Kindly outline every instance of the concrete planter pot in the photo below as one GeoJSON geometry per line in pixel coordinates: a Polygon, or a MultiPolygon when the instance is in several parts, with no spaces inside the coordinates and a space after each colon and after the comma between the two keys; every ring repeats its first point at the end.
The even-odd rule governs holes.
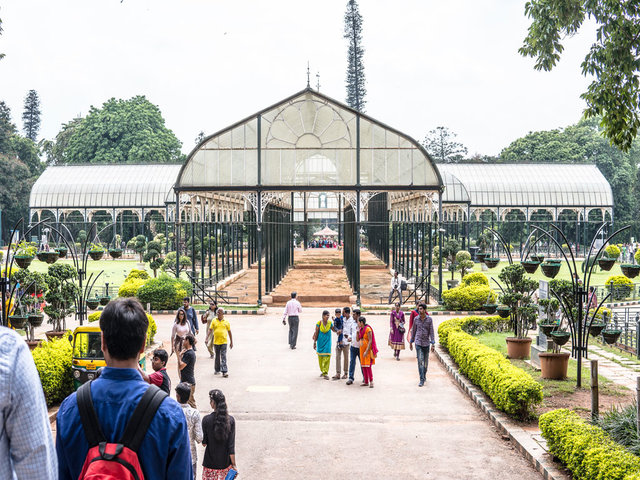
{"type": "Polygon", "coordinates": [[[506,338],[507,348],[507,353],[509,358],[516,359],[528,359],[530,356],[530,350],[532,339],[530,338],[523,338],[509,337],[506,338]]]}
{"type": "Polygon", "coordinates": [[[541,370],[541,377],[545,379],[562,380],[567,378],[568,365],[570,356],[570,353],[550,353],[547,352],[539,354],[541,370]]]}

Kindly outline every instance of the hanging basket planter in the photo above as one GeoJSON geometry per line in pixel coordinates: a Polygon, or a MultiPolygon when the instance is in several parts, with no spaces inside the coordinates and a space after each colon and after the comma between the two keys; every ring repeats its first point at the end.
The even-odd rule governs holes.
{"type": "Polygon", "coordinates": [[[556,345],[560,346],[564,345],[570,340],[571,336],[570,332],[560,331],[554,331],[556,332],[551,332],[549,336],[551,337],[556,345]]]}
{"type": "Polygon", "coordinates": [[[118,249],[114,248],[115,249],[109,249],[109,255],[114,259],[120,258],[122,255],[122,249],[118,249]]]}
{"type": "Polygon", "coordinates": [[[532,274],[536,272],[540,263],[536,261],[522,261],[521,264],[524,268],[527,273],[532,274]]]}
{"type": "Polygon", "coordinates": [[[621,267],[622,273],[628,278],[633,278],[637,277],[640,273],[640,265],[626,264],[622,264],[621,267]]]}
{"type": "Polygon", "coordinates": [[[478,262],[483,263],[485,259],[489,257],[490,255],[489,253],[481,252],[483,253],[478,252],[480,253],[476,253],[476,258],[478,262]]]}
{"type": "Polygon", "coordinates": [[[589,333],[594,337],[596,337],[601,334],[601,333],[605,328],[606,325],[604,323],[594,322],[589,327],[589,333]]]}
{"type": "Polygon", "coordinates": [[[36,328],[42,325],[44,317],[44,315],[39,313],[28,314],[28,322],[32,327],[36,328]]]}
{"type": "Polygon", "coordinates": [[[104,254],[104,250],[91,250],[88,252],[90,257],[95,261],[101,260],[104,254]]]}
{"type": "Polygon", "coordinates": [[[47,254],[49,252],[44,251],[40,251],[36,253],[36,257],[39,261],[46,262],[47,254]]]}
{"type": "Polygon", "coordinates": [[[606,329],[601,332],[604,339],[607,344],[611,345],[616,343],[622,332],[621,330],[615,329],[606,329]]]}
{"type": "Polygon", "coordinates": [[[540,323],[540,328],[545,335],[548,336],[556,329],[557,325],[555,322],[551,322],[547,323],[540,323]]]}
{"type": "Polygon", "coordinates": [[[28,319],[28,315],[11,315],[10,314],[9,319],[11,326],[15,329],[23,329],[28,319]]]}
{"type": "Polygon", "coordinates": [[[45,252],[45,257],[44,261],[48,264],[52,264],[56,262],[58,260],[59,256],[58,252],[54,251],[48,251],[50,252],[45,252]]]}
{"type": "Polygon", "coordinates": [[[484,264],[489,268],[495,268],[498,264],[500,260],[499,258],[491,257],[484,259],[484,264]]]}
{"type": "Polygon", "coordinates": [[[68,251],[66,247],[59,247],[54,250],[58,253],[59,258],[65,258],[67,255],[68,251]]]}
{"type": "Polygon", "coordinates": [[[100,304],[100,299],[96,298],[92,299],[88,299],[86,300],[86,304],[89,309],[93,310],[97,309],[100,304]]]}
{"type": "Polygon", "coordinates": [[[110,296],[103,296],[105,297],[101,297],[99,301],[100,303],[100,305],[105,306],[110,302],[111,298],[110,296]]]}
{"type": "Polygon", "coordinates": [[[540,263],[544,262],[545,257],[542,255],[531,255],[529,260],[540,263]]]}
{"type": "Polygon", "coordinates": [[[495,313],[498,306],[497,304],[484,304],[483,307],[482,307],[485,312],[489,314],[493,314],[495,313]]]}
{"type": "Polygon", "coordinates": [[[16,263],[17,263],[20,268],[25,269],[29,267],[29,266],[32,262],[34,257],[30,256],[22,255],[15,255],[14,258],[16,263]]]}
{"type": "Polygon", "coordinates": [[[545,262],[540,265],[542,266],[541,267],[542,271],[545,276],[551,278],[555,278],[559,272],[561,267],[561,263],[549,262],[545,262]]]}
{"type": "Polygon", "coordinates": [[[605,271],[610,271],[613,266],[615,263],[615,259],[604,258],[600,258],[599,260],[598,258],[598,264],[601,269],[605,271]]]}
{"type": "Polygon", "coordinates": [[[498,306],[496,310],[498,314],[501,318],[505,318],[505,319],[509,317],[511,312],[511,308],[507,306],[498,306]]]}

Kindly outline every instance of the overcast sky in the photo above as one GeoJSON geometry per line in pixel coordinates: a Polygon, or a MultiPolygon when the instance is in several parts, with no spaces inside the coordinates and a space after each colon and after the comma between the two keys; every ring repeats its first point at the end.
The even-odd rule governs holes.
{"type": "MultiPolygon", "coordinates": [[[[310,61],[313,87],[320,72],[320,92],[344,102],[347,44],[342,35],[346,0],[307,1],[303,0],[246,1],[242,0],[57,0],[4,0],[0,5],[4,31],[0,39],[0,52],[7,54],[0,62],[0,98],[9,104],[14,122],[22,129],[21,115],[26,91],[35,88],[41,99],[41,137],[52,139],[64,123],[113,97],[124,98],[142,94],[159,107],[168,125],[182,142],[185,154],[191,150],[198,132],[213,133],[306,87],[306,61],[310,61]]],[[[367,114],[420,140],[435,126],[448,126],[472,153],[496,155],[512,141],[530,131],[561,127],[579,121],[585,104],[579,97],[589,82],[580,74],[580,64],[593,39],[592,26],[564,43],[566,48],[559,66],[552,72],[534,72],[532,59],[522,58],[518,53],[529,22],[524,16],[524,0],[360,0],[364,36],[367,114]]]]}

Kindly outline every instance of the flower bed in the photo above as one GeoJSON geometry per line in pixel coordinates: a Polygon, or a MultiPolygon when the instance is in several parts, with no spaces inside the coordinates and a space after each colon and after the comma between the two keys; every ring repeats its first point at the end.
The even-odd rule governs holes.
{"type": "Polygon", "coordinates": [[[458,364],[461,372],[465,374],[472,382],[480,387],[492,400],[497,408],[512,416],[519,418],[528,418],[532,413],[533,407],[542,402],[542,386],[523,370],[515,366],[499,352],[482,344],[475,338],[464,331],[466,329],[477,331],[498,331],[505,326],[504,320],[499,317],[477,317],[458,318],[442,322],[438,329],[439,341],[448,350],[452,357],[458,364]]]}
{"type": "Polygon", "coordinates": [[[635,480],[639,479],[640,465],[640,459],[615,442],[600,428],[587,423],[574,412],[566,409],[550,411],[540,417],[539,426],[551,453],[561,460],[573,474],[574,479],[635,480]]]}

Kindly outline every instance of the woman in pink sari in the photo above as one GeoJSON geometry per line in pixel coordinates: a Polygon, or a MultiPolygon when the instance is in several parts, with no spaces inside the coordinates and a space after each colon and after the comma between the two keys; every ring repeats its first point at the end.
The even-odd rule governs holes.
{"type": "Polygon", "coordinates": [[[405,326],[405,320],[404,313],[402,312],[400,303],[396,301],[395,308],[390,315],[390,324],[389,345],[394,351],[394,357],[398,362],[399,360],[400,351],[405,349],[404,339],[405,326]]]}
{"type": "Polygon", "coordinates": [[[360,343],[360,359],[363,375],[363,381],[362,386],[373,388],[373,382],[372,367],[375,363],[375,359],[377,355],[378,351],[372,327],[366,324],[366,319],[363,315],[358,318],[358,339],[360,343]]]}

